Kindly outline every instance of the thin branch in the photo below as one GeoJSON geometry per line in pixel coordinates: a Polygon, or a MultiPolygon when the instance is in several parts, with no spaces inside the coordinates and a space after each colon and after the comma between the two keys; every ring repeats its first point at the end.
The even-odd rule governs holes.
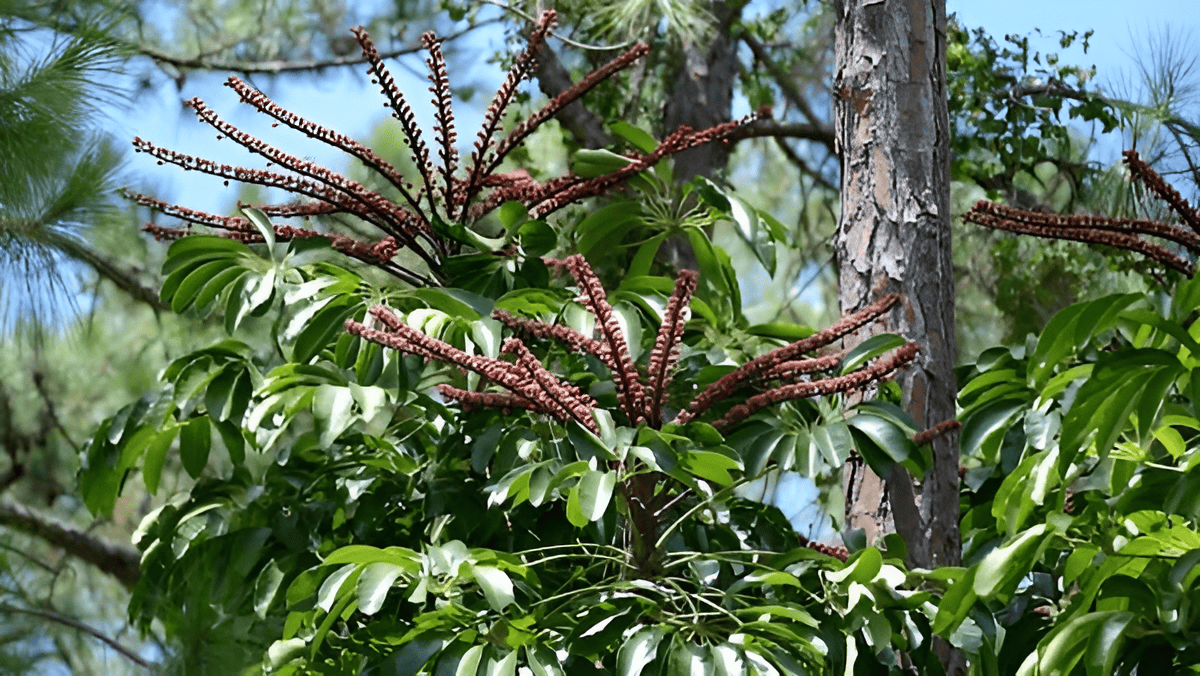
{"type": "Polygon", "coordinates": [[[821,130],[822,134],[807,138],[820,142],[828,148],[831,152],[835,152],[835,133],[815,113],[804,96],[791,77],[768,53],[766,47],[753,36],[748,33],[743,32],[741,39],[751,50],[756,60],[760,61],[766,68],[780,88],[784,95],[801,113],[808,122],[810,127],[821,130]]]}
{"type": "Polygon", "coordinates": [[[92,565],[115,578],[127,588],[132,588],[141,577],[140,553],[130,547],[107,542],[55,518],[33,511],[21,504],[5,500],[0,502],[0,524],[39,538],[92,565]]]}
{"type": "Polygon", "coordinates": [[[0,612],[23,614],[37,617],[70,627],[88,634],[100,640],[130,661],[145,669],[149,669],[151,664],[128,648],[81,621],[50,611],[17,607],[7,604],[0,604],[0,612]]]}
{"type": "Polygon", "coordinates": [[[728,137],[731,141],[735,141],[750,138],[770,137],[777,138],[795,138],[819,142],[828,147],[835,137],[832,130],[826,126],[803,123],[789,123],[776,122],[772,123],[763,123],[742,127],[730,133],[728,137]]]}
{"type": "MultiPolygon", "coordinates": [[[[248,61],[211,59],[204,56],[188,57],[180,57],[147,45],[136,45],[132,48],[157,62],[166,63],[181,69],[190,69],[237,72],[245,74],[276,74],[317,70],[339,67],[360,65],[369,62],[363,55],[337,57],[323,60],[294,60],[248,61]]],[[[380,59],[391,59],[416,53],[424,49],[420,46],[412,46],[379,53],[380,59]]],[[[463,36],[480,27],[499,22],[500,17],[483,21],[446,36],[443,40],[452,40],[463,36]]]]}

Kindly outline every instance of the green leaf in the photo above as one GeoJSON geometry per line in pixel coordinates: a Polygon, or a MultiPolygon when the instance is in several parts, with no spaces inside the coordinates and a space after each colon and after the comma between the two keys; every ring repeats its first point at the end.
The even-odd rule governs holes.
{"type": "Polygon", "coordinates": [[[1013,541],[990,552],[977,567],[973,591],[980,597],[989,598],[995,596],[1006,602],[1013,592],[1017,584],[1032,568],[1034,555],[1041,543],[1041,537],[1047,529],[1046,524],[1039,524],[1025,531],[1013,541]]]}
{"type": "Polygon", "coordinates": [[[557,656],[541,646],[536,646],[528,645],[525,647],[527,663],[534,676],[563,676],[563,672],[559,665],[557,656]]]}
{"type": "Polygon", "coordinates": [[[240,270],[235,260],[224,258],[205,263],[191,270],[180,282],[171,299],[171,310],[179,315],[193,304],[201,290],[220,275],[227,272],[231,269],[240,270]]]}
{"type": "Polygon", "coordinates": [[[616,135],[628,142],[634,147],[644,153],[652,153],[658,146],[658,142],[648,133],[624,121],[618,121],[609,125],[609,129],[616,135]]]}
{"type": "Polygon", "coordinates": [[[183,466],[189,475],[193,478],[199,478],[206,466],[211,444],[211,425],[208,416],[199,416],[191,419],[180,428],[180,455],[183,466]]]}
{"type": "Polygon", "coordinates": [[[870,440],[894,462],[902,462],[910,457],[916,456],[916,445],[904,430],[888,419],[871,414],[860,412],[846,419],[848,425],[867,436],[870,440]]]}
{"type": "Polygon", "coordinates": [[[686,453],[680,458],[680,464],[683,469],[695,476],[712,482],[722,486],[727,486],[733,483],[734,479],[730,472],[732,470],[740,472],[744,469],[740,460],[718,452],[702,450],[693,450],[686,453]]]}
{"type": "Polygon", "coordinates": [[[319,444],[324,448],[330,448],[336,439],[348,428],[357,417],[353,411],[354,401],[353,394],[349,388],[329,385],[321,385],[317,389],[313,398],[312,411],[319,424],[320,435],[319,444]]]}
{"type": "Polygon", "coordinates": [[[585,178],[593,178],[614,172],[625,167],[631,162],[629,158],[608,150],[581,149],[575,153],[572,159],[572,169],[576,175],[585,178]]]}
{"type": "Polygon", "coordinates": [[[203,315],[207,315],[211,305],[215,299],[232,286],[245,275],[249,274],[250,270],[240,265],[235,265],[219,273],[210,279],[196,296],[193,302],[193,307],[203,315]]]}
{"type": "Polygon", "coordinates": [[[959,437],[961,451],[964,456],[978,457],[988,464],[996,464],[999,460],[999,449],[1005,435],[1022,411],[1029,407],[1030,402],[1026,397],[999,399],[977,409],[971,411],[964,417],[962,430],[959,437]]]}
{"type": "Polygon", "coordinates": [[[377,547],[365,545],[348,545],[332,552],[324,561],[324,565],[353,564],[369,565],[373,563],[384,562],[399,566],[406,572],[410,574],[417,574],[420,570],[420,555],[411,549],[394,546],[383,549],[377,547]]]}
{"type": "Polygon", "coordinates": [[[864,584],[868,583],[878,575],[882,567],[883,560],[881,552],[876,547],[868,547],[856,553],[853,560],[848,562],[847,566],[842,570],[837,572],[827,572],[824,576],[829,580],[836,583],[849,581],[864,584]]]}
{"type": "Polygon", "coordinates": [[[977,569],[972,567],[948,588],[939,603],[932,627],[933,632],[943,637],[947,637],[958,628],[970,612],[978,597],[974,590],[977,569]]]}
{"type": "Polygon", "coordinates": [[[655,625],[641,628],[637,631],[624,642],[618,652],[617,661],[617,676],[639,676],[648,664],[654,660],[659,644],[665,636],[665,630],[660,626],[655,625]]]}
{"type": "Polygon", "coordinates": [[[345,321],[361,308],[360,299],[352,296],[344,296],[330,302],[313,316],[297,336],[293,348],[293,361],[303,364],[308,363],[344,331],[345,321]]]}
{"type": "Polygon", "coordinates": [[[567,509],[568,520],[576,527],[582,527],[601,518],[609,506],[616,481],[616,473],[589,469],[580,478],[569,494],[567,509]]]}
{"type": "Polygon", "coordinates": [[[489,566],[476,566],[472,568],[475,580],[483,592],[490,606],[497,611],[502,611],[509,605],[515,603],[515,598],[512,581],[507,574],[497,568],[489,566]]]}
{"type": "Polygon", "coordinates": [[[182,267],[217,258],[254,257],[253,252],[244,244],[235,240],[209,235],[189,235],[173,242],[169,248],[162,269],[162,274],[168,277],[182,267]]]}
{"type": "Polygon", "coordinates": [[[375,562],[367,565],[363,570],[357,582],[357,590],[359,611],[367,615],[373,615],[381,608],[396,579],[405,572],[403,568],[391,562],[375,562]]]}
{"type": "Polygon", "coordinates": [[[274,252],[276,240],[274,227],[265,213],[256,208],[245,206],[241,206],[240,210],[245,217],[252,223],[264,240],[269,254],[273,261],[275,254],[274,252]]]}
{"type": "Polygon", "coordinates": [[[260,619],[264,619],[277,598],[285,576],[276,560],[271,560],[260,572],[255,583],[253,600],[255,613],[260,619]]]}
{"type": "Polygon", "coordinates": [[[1037,655],[1038,676],[1068,676],[1082,658],[1086,657],[1085,665],[1087,676],[1108,676],[1114,673],[1113,668],[1122,642],[1121,638],[1125,628],[1134,619],[1134,613],[1109,611],[1089,613],[1071,618],[1050,632],[1038,646],[1037,655]]]}
{"type": "Polygon", "coordinates": [[[869,361],[893,349],[904,345],[907,341],[901,336],[894,334],[878,334],[863,341],[854,347],[842,360],[839,367],[839,373],[845,374],[855,370],[869,361]]]}
{"type": "Polygon", "coordinates": [[[1141,293],[1109,296],[1089,302],[1078,303],[1061,311],[1051,319],[1043,330],[1030,362],[1030,383],[1036,390],[1044,386],[1055,368],[1071,354],[1085,346],[1095,334],[1113,327],[1121,313],[1130,305],[1143,298],[1141,293]]]}
{"type": "Polygon", "coordinates": [[[166,454],[180,429],[179,425],[170,425],[161,431],[147,448],[143,465],[143,481],[148,491],[152,494],[156,494],[159,485],[166,454]]]}
{"type": "Polygon", "coordinates": [[[586,257],[602,242],[610,240],[617,244],[621,242],[625,233],[642,223],[643,213],[641,202],[633,200],[623,200],[598,209],[587,216],[576,227],[577,242],[576,251],[586,257]]]}
{"type": "Polygon", "coordinates": [[[529,218],[529,214],[525,205],[517,201],[509,201],[501,205],[497,213],[498,217],[505,229],[510,231],[526,222],[529,218]]]}
{"type": "Polygon", "coordinates": [[[557,244],[557,236],[554,230],[542,220],[534,220],[522,223],[517,232],[521,247],[527,256],[543,256],[553,250],[557,244]]]}

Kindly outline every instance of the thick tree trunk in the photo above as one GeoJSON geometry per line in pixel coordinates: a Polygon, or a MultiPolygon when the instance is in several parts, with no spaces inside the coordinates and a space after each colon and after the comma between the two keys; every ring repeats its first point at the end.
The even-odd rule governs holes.
{"type": "MultiPolygon", "coordinates": [[[[919,360],[899,376],[906,411],[923,429],[955,416],[956,385],[952,369],[955,361],[954,299],[951,263],[949,123],[945,73],[946,21],[944,0],[835,0],[836,24],[835,125],[842,162],[841,214],[836,240],[841,311],[851,312],[887,293],[901,291],[905,300],[887,317],[887,328],[921,344],[919,360]]],[[[907,543],[910,564],[927,568],[960,564],[958,441],[952,433],[933,440],[934,464],[919,485],[897,464],[886,478],[876,477],[863,463],[853,463],[845,469],[847,517],[850,528],[864,528],[870,541],[887,532],[899,532],[907,543]]],[[[935,647],[950,675],[965,673],[961,653],[941,642],[935,647]]]]}
{"type": "MultiPolygon", "coordinates": [[[[945,74],[946,18],[944,0],[837,0],[835,121],[842,160],[841,216],[836,240],[841,311],[853,312],[884,294],[899,290],[905,299],[888,318],[888,330],[899,332],[923,347],[919,361],[900,376],[907,412],[924,428],[954,417],[956,388],[952,369],[955,358],[950,228],[949,128],[945,74]]],[[[847,514],[854,527],[865,528],[870,539],[887,532],[899,532],[908,544],[911,563],[924,567],[955,565],[960,561],[957,443],[952,434],[934,440],[934,466],[919,486],[898,466],[883,481],[861,465],[848,469],[847,514]]]]}
{"type": "MultiPolygon", "coordinates": [[[[733,24],[740,16],[741,3],[731,4],[718,0],[709,5],[714,21],[711,41],[706,44],[686,40],[683,45],[682,62],[664,110],[663,121],[665,133],[669,133],[684,124],[698,130],[728,122],[731,118],[733,86],[739,65],[737,58],[737,41],[731,34],[733,24]]],[[[726,166],[729,158],[729,149],[724,143],[710,143],[676,154],[673,159],[676,180],[682,182],[697,176],[711,176],[726,166]]]]}

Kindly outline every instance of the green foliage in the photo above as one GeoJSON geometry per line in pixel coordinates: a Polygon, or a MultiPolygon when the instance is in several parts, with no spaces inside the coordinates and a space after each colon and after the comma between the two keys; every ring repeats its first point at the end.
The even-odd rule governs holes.
{"type": "Polygon", "coordinates": [[[1194,379],[1198,349],[1193,303],[1196,281],[1186,281],[1165,310],[1142,295],[1115,295],[1071,306],[1054,317],[1036,342],[1021,348],[994,348],[960,372],[964,454],[969,458],[963,496],[964,561],[972,566],[954,580],[939,608],[933,629],[945,635],[973,623],[995,651],[999,673],[1068,673],[1079,663],[1089,675],[1194,668],[1200,655],[1190,629],[1195,626],[1195,566],[1200,540],[1191,470],[1200,460],[1194,379]]]}

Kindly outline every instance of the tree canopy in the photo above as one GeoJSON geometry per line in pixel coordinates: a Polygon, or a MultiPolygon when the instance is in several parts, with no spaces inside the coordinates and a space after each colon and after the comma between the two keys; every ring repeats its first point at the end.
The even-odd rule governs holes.
{"type": "Polygon", "coordinates": [[[783,291],[825,255],[809,244],[833,231],[841,144],[823,104],[863,117],[866,98],[822,81],[841,13],[814,7],[757,14],[738,4],[678,3],[666,16],[619,2],[590,14],[568,4],[536,17],[508,7],[515,48],[470,148],[457,143],[453,37],[495,20],[472,5],[448,8],[457,29],[418,3],[396,13],[445,28],[446,40],[389,30],[393,16],[335,36],[353,16],[338,5],[249,13],[189,2],[179,24],[204,29],[170,45],[139,16],[85,3],[61,16],[34,8],[5,14],[5,33],[66,36],[43,61],[22,62],[5,42],[0,115],[41,134],[13,133],[1,155],[5,181],[5,261],[43,257],[40,275],[81,265],[96,285],[84,339],[43,335],[0,362],[0,439],[7,454],[0,615],[14,632],[4,667],[18,673],[58,660],[73,672],[490,674],[1137,673],[1195,668],[1193,597],[1200,542],[1191,476],[1197,450],[1195,261],[1200,225],[1184,179],[1197,131],[1182,117],[1098,94],[1082,70],[951,23],[946,31],[948,126],[944,204],[978,201],[955,232],[990,244],[953,259],[968,290],[1027,322],[993,325],[1019,343],[959,355],[956,410],[927,420],[911,412],[912,370],[940,353],[927,336],[899,336],[916,292],[876,289],[843,316],[796,325],[796,307],[748,312],[745,270],[783,291]],[[134,189],[121,204],[105,194],[116,160],[101,136],[87,136],[93,70],[134,53],[150,57],[185,90],[191,71],[238,70],[225,84],[267,124],[337,149],[351,159],[344,172],[321,165],[194,97],[187,104],[223,144],[244,147],[259,167],[217,163],[148,127],[133,147],[171,169],[251,185],[232,214],[208,213],[134,189]],[[904,528],[886,527],[876,541],[846,516],[843,475],[868,469],[889,484],[956,477],[962,560],[934,557],[904,528]],[[278,105],[255,77],[352,65],[365,66],[395,122],[379,139],[359,142],[278,105]],[[791,475],[810,478],[841,536],[825,543],[799,531],[766,496],[791,475]],[[1131,130],[1143,145],[1116,168],[1095,166],[1061,116],[1131,130]],[[775,210],[725,177],[733,148],[733,172],[790,167],[797,205],[775,210]],[[420,120],[393,73],[396,58],[419,48],[426,57],[433,119],[420,120]],[[129,631],[121,629],[123,609],[63,592],[83,590],[128,602],[129,631]],[[144,230],[168,247],[135,240],[130,223],[154,211],[144,230]],[[563,172],[535,150],[548,146],[569,159],[563,172]],[[1067,288],[1104,269],[1096,290],[1067,288]],[[979,225],[1045,239],[983,235],[979,225]],[[738,95],[755,109],[743,118],[731,114],[738,95]],[[109,525],[88,533],[84,508],[109,525]],[[1099,244],[1090,252],[1046,240],[1099,244]],[[17,145],[45,138],[42,155],[17,145]]]}

